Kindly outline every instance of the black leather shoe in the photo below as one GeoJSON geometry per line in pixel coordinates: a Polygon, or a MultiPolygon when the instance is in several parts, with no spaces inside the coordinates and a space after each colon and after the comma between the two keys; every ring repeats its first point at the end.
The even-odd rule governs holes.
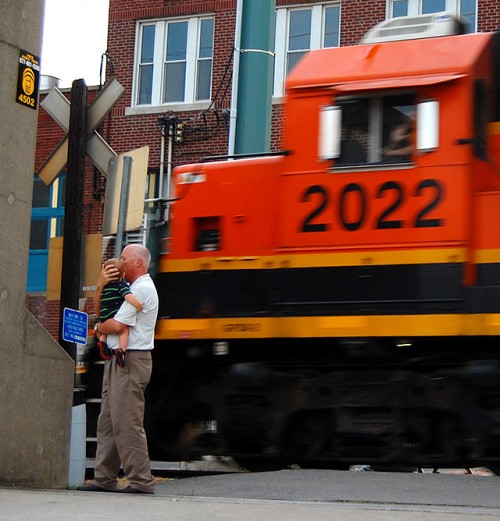
{"type": "Polygon", "coordinates": [[[128,487],[121,489],[117,489],[117,492],[123,493],[138,494],[154,494],[154,492],[149,492],[143,491],[133,487],[129,486],[128,487]]]}
{"type": "Polygon", "coordinates": [[[95,492],[115,492],[115,490],[111,490],[102,488],[93,484],[88,484],[90,485],[84,485],[76,487],[78,491],[95,492]]]}

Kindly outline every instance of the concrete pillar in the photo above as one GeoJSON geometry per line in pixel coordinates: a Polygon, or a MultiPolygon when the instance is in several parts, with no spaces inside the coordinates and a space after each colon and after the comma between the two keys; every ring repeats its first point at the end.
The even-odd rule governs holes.
{"type": "Polygon", "coordinates": [[[21,50],[40,58],[41,50],[44,0],[2,0],[0,23],[0,62],[2,66],[0,83],[0,233],[0,484],[50,488],[62,488],[67,486],[74,377],[74,362],[25,308],[25,291],[26,285],[38,110],[18,102],[18,75],[21,50]]]}

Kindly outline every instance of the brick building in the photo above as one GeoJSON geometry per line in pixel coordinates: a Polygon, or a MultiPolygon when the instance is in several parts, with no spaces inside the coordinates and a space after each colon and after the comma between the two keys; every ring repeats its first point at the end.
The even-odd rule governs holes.
{"type": "MultiPolygon", "coordinates": [[[[109,15],[107,76],[115,76],[125,88],[125,93],[103,124],[100,132],[118,154],[147,145],[150,149],[148,183],[145,196],[152,199],[167,195],[166,181],[162,179],[168,172],[168,134],[172,133],[171,166],[194,162],[205,156],[228,154],[229,142],[232,79],[238,0],[110,0],[109,15]]],[[[271,150],[280,150],[283,91],[283,82],[287,72],[307,50],[324,47],[356,45],[369,28],[388,18],[399,16],[424,14],[446,10],[462,18],[467,32],[490,31],[500,28],[500,2],[496,0],[276,0],[276,15],[271,150]]],[[[60,234],[60,223],[63,216],[64,176],[57,185],[48,190],[36,182],[30,258],[29,307],[53,335],[57,335],[58,302],[45,299],[46,243],[47,237],[60,234]],[[51,201],[49,214],[43,212],[43,202],[36,197],[51,201]],[[45,264],[36,260],[45,256],[45,264]]],[[[99,233],[102,216],[104,180],[97,170],[88,163],[83,230],[87,233],[99,233]]],[[[40,108],[36,170],[61,138],[60,128],[40,108]]],[[[147,226],[154,226],[163,214],[164,206],[160,203],[149,203],[147,226]]]]}

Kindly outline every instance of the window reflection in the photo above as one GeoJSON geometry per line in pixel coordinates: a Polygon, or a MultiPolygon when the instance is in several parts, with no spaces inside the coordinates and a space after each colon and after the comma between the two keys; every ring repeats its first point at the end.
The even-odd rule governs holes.
{"type": "Polygon", "coordinates": [[[46,207],[50,206],[51,187],[46,185],[41,179],[35,177],[33,188],[33,196],[32,207],[35,208],[46,207]]]}
{"type": "Polygon", "coordinates": [[[201,21],[201,33],[199,50],[198,55],[198,67],[197,84],[196,99],[199,100],[211,99],[211,87],[212,65],[213,50],[214,28],[214,19],[207,19],[201,21]]]}
{"type": "Polygon", "coordinates": [[[340,100],[338,104],[342,110],[342,126],[341,155],[337,161],[338,165],[358,165],[378,163],[407,163],[412,160],[411,156],[414,148],[415,116],[415,103],[413,94],[390,96],[340,100]]]}
{"type": "Polygon", "coordinates": [[[395,0],[393,1],[392,12],[392,16],[394,17],[398,17],[407,16],[408,14],[408,0],[395,0]]]}
{"type": "Polygon", "coordinates": [[[341,155],[337,162],[340,164],[349,164],[353,165],[367,163],[368,161],[369,139],[369,123],[370,101],[366,100],[350,100],[339,103],[342,109],[342,126],[341,149],[341,155]]]}
{"type": "Polygon", "coordinates": [[[290,12],[288,47],[287,74],[289,73],[307,51],[309,51],[311,47],[311,9],[304,9],[300,10],[295,10],[290,12]]]}
{"type": "Polygon", "coordinates": [[[411,159],[411,154],[414,148],[414,131],[415,109],[414,104],[408,104],[409,100],[404,97],[398,98],[390,98],[384,99],[381,159],[384,162],[409,162],[411,159]]]}
{"type": "Polygon", "coordinates": [[[147,104],[151,103],[152,91],[152,84],[154,52],[155,29],[155,25],[145,25],[142,29],[141,50],[139,70],[139,104],[147,104]]]}

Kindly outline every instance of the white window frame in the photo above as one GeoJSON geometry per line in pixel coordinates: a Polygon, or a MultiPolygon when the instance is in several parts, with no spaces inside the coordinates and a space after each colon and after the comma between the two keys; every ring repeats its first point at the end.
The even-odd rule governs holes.
{"type": "MultiPolygon", "coordinates": [[[[196,100],[197,80],[201,26],[202,20],[212,19],[215,23],[215,17],[205,15],[200,17],[182,18],[173,18],[157,20],[138,21],[136,27],[136,34],[134,68],[132,99],[131,108],[126,112],[129,114],[147,112],[153,112],[156,106],[158,110],[165,111],[165,107],[170,108],[180,106],[188,111],[191,106],[200,107],[209,104],[211,100],[196,100]],[[186,57],[186,74],[184,94],[184,101],[168,103],[162,103],[167,37],[167,31],[168,23],[188,22],[186,57]],[[150,104],[139,104],[139,84],[140,56],[143,26],[155,25],[154,55],[153,60],[152,93],[150,104]]],[[[213,77],[213,66],[212,73],[211,82],[213,77]]]]}
{"type": "Polygon", "coordinates": [[[325,10],[329,7],[338,7],[340,11],[339,14],[339,36],[340,31],[341,3],[337,1],[335,2],[326,2],[319,4],[310,4],[302,6],[286,7],[277,9],[276,14],[275,53],[274,82],[273,97],[278,98],[284,96],[284,84],[286,75],[290,14],[292,11],[305,10],[311,10],[311,25],[310,50],[320,49],[323,45],[325,25],[325,10]]]}
{"type": "MultiPolygon", "coordinates": [[[[460,10],[461,4],[460,0],[445,0],[445,11],[452,14],[460,16],[460,10]]],[[[408,16],[416,16],[421,14],[422,0],[408,0],[408,16]]],[[[386,18],[392,18],[393,6],[394,0],[387,0],[387,9],[386,18]]],[[[478,5],[477,0],[475,0],[476,5],[475,14],[475,26],[472,31],[477,32],[478,5]]]]}

